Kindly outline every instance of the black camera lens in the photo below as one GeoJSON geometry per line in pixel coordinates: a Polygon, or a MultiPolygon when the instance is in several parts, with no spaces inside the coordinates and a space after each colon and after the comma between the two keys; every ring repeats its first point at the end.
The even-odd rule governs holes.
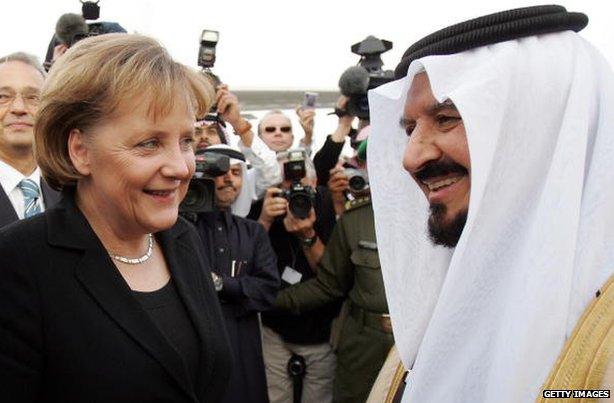
{"type": "Polygon", "coordinates": [[[289,208],[293,216],[300,219],[304,219],[308,217],[311,210],[313,206],[312,203],[312,199],[310,195],[305,193],[295,193],[290,196],[289,204],[289,208]]]}
{"type": "Polygon", "coordinates": [[[362,176],[358,175],[354,176],[349,179],[349,186],[351,191],[357,192],[362,190],[365,189],[365,188],[367,184],[365,180],[362,176]]]}

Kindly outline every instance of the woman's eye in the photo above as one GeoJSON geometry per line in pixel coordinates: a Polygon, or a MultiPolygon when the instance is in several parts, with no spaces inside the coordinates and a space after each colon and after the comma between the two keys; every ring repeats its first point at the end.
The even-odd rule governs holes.
{"type": "Polygon", "coordinates": [[[139,142],[138,147],[151,150],[156,148],[158,145],[159,144],[157,139],[152,139],[140,143],[139,142]]]}
{"type": "Polygon", "coordinates": [[[195,141],[193,137],[186,137],[182,139],[181,144],[184,149],[192,148],[193,145],[195,141]]]}

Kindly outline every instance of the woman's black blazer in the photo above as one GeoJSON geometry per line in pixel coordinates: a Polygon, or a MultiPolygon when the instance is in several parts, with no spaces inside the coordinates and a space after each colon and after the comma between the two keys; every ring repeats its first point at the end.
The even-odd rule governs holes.
{"type": "Polygon", "coordinates": [[[225,391],[231,370],[231,354],[217,296],[212,285],[208,264],[198,247],[198,235],[188,222],[180,218],[171,229],[156,234],[180,295],[201,341],[199,381],[193,384],[179,355],[133,297],[131,291],[69,193],[65,195],[57,207],[35,217],[7,226],[0,231],[0,400],[15,402],[216,402],[225,391]]]}

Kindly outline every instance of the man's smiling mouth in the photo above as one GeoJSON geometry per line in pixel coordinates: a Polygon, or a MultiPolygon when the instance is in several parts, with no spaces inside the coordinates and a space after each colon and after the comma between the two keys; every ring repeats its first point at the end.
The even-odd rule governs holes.
{"type": "Polygon", "coordinates": [[[453,184],[457,182],[462,179],[465,175],[455,175],[455,176],[443,178],[436,178],[420,181],[431,191],[436,191],[453,184]]]}

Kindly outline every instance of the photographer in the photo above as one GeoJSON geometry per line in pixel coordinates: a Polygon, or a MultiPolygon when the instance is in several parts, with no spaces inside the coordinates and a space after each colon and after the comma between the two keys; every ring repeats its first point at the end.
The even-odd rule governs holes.
{"type": "MultiPolygon", "coordinates": [[[[360,190],[350,184],[355,199],[347,204],[346,211],[339,219],[318,265],[317,276],[307,281],[282,290],[278,295],[276,307],[298,314],[310,311],[342,299],[348,300],[349,314],[343,321],[339,339],[333,397],[335,402],[364,402],[393,343],[392,329],[389,318],[377,248],[373,213],[368,185],[360,190]]],[[[366,148],[360,147],[358,156],[366,160],[366,148]]]]}
{"type": "Polygon", "coordinates": [[[221,302],[222,310],[233,351],[234,367],[229,388],[221,401],[231,403],[237,402],[260,403],[268,401],[259,324],[257,313],[266,310],[272,305],[280,285],[280,280],[276,265],[276,258],[266,233],[256,222],[231,214],[231,207],[244,193],[243,180],[247,173],[245,158],[241,152],[226,145],[215,145],[208,148],[208,152],[224,155],[230,158],[230,169],[223,175],[214,178],[215,186],[215,212],[198,213],[196,225],[205,247],[205,253],[211,261],[213,282],[221,302]]]}
{"type": "MultiPolygon", "coordinates": [[[[212,115],[216,117],[207,123],[207,118],[200,121],[202,128],[197,131],[197,147],[205,147],[215,144],[228,143],[226,133],[228,124],[233,128],[234,132],[239,138],[238,146],[251,166],[247,173],[245,184],[246,191],[250,192],[254,200],[262,198],[269,187],[281,182],[281,171],[275,155],[259,137],[254,135],[251,124],[242,117],[237,96],[231,92],[226,84],[222,84],[217,87],[216,96],[217,113],[212,115]]],[[[244,216],[249,212],[249,205],[239,211],[233,209],[233,213],[244,216]]]]}
{"type": "MultiPolygon", "coordinates": [[[[262,141],[266,144],[269,149],[277,153],[289,150],[292,146],[294,141],[294,135],[291,120],[280,110],[273,110],[266,113],[261,119],[258,125],[258,135],[262,141]]],[[[305,134],[303,138],[299,141],[299,147],[305,150],[307,155],[311,155],[311,149],[314,126],[315,110],[311,108],[304,108],[299,105],[296,109],[297,116],[305,134]]]]}
{"type": "MultiPolygon", "coordinates": [[[[269,189],[264,200],[254,204],[250,217],[257,218],[267,231],[278,260],[277,264],[282,280],[282,288],[305,281],[314,276],[325,245],[335,225],[335,214],[329,192],[325,187],[317,187],[310,203],[306,202],[307,192],[303,187],[315,184],[315,171],[302,149],[278,154],[279,161],[284,167],[284,180],[280,187],[269,189]],[[302,166],[302,178],[294,168],[302,166]],[[297,197],[302,188],[304,192],[301,197],[297,197]]],[[[293,383],[287,369],[290,358],[294,355],[301,356],[305,360],[306,368],[302,384],[302,400],[312,402],[331,402],[335,357],[329,342],[332,320],[339,312],[339,303],[332,303],[310,312],[299,315],[281,312],[268,312],[262,314],[263,349],[267,372],[269,395],[272,402],[292,402],[293,383]]]]}
{"type": "Polygon", "coordinates": [[[303,130],[305,135],[299,142],[299,147],[304,149],[309,157],[312,153],[313,134],[315,123],[315,116],[316,112],[314,108],[310,107],[305,107],[299,104],[295,110],[301,126],[303,130]]]}
{"type": "Polygon", "coordinates": [[[45,69],[49,72],[50,67],[72,46],[82,39],[92,36],[113,33],[128,33],[118,22],[97,22],[87,23],[87,20],[97,20],[99,16],[99,10],[97,5],[93,5],[98,11],[94,11],[94,14],[88,13],[86,3],[90,3],[90,12],[91,10],[92,2],[82,2],[84,7],[84,11],[83,15],[71,13],[63,14],[57,21],[54,34],[51,39],[47,49],[44,65],[45,69]]]}
{"type": "MultiPolygon", "coordinates": [[[[369,126],[365,126],[355,135],[351,138],[351,144],[355,151],[355,155],[351,158],[344,157],[338,160],[334,168],[331,169],[327,178],[327,185],[330,190],[337,216],[341,215],[345,211],[348,198],[353,201],[356,192],[351,192],[352,183],[352,178],[348,177],[348,170],[354,171],[358,169],[365,174],[358,176],[362,177],[366,175],[366,166],[364,160],[358,157],[360,153],[360,146],[364,141],[367,137],[370,130],[369,126]]],[[[332,163],[337,156],[332,150],[330,153],[330,161],[326,163],[326,167],[332,163]]],[[[355,179],[364,182],[364,178],[355,177],[355,179]]],[[[330,140],[331,148],[334,147],[334,140],[330,140]]],[[[321,158],[320,161],[321,165],[320,168],[324,169],[321,158]]],[[[360,123],[364,124],[365,120],[360,123]]]]}
{"type": "Polygon", "coordinates": [[[336,165],[344,145],[346,136],[350,137],[352,148],[356,149],[360,142],[356,137],[359,131],[369,125],[370,118],[367,92],[381,85],[394,80],[394,73],[390,70],[383,70],[382,54],[392,49],[392,42],[380,39],[373,36],[369,36],[362,41],[351,46],[351,52],[361,57],[358,64],[347,68],[340,77],[338,84],[341,94],[336,104],[334,113],[339,117],[338,127],[332,135],[328,136],[325,143],[314,158],[318,179],[318,185],[328,184],[330,171],[336,165]],[[357,130],[352,127],[352,123],[355,118],[359,119],[357,130]]]}

